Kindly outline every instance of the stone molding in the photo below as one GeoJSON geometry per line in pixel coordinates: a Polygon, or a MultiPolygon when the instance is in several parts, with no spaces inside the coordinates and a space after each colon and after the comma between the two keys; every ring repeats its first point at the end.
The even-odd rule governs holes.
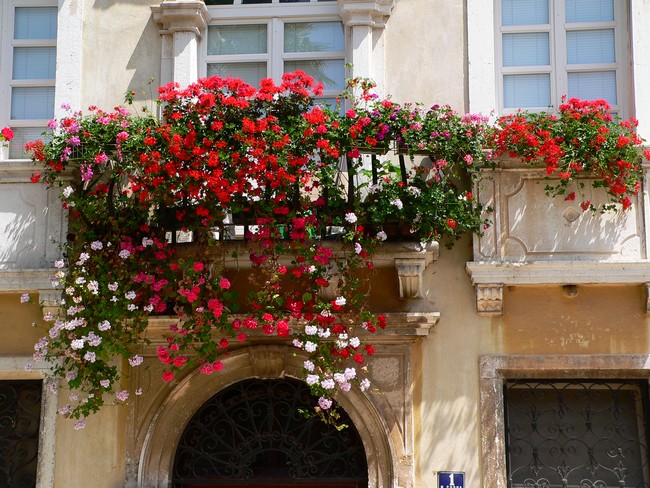
{"type": "Polygon", "coordinates": [[[208,11],[204,2],[199,0],[163,0],[160,5],[151,7],[154,15],[154,19],[157,23],[162,24],[161,34],[166,34],[178,32],[192,32],[200,39],[206,29],[209,17],[208,11]]]}
{"type": "MultiPolygon", "coordinates": [[[[140,397],[129,407],[130,427],[127,460],[127,486],[167,487],[171,481],[171,470],[176,449],[184,428],[196,410],[217,392],[236,382],[257,376],[261,372],[264,378],[300,377],[304,358],[298,355],[288,354],[285,347],[273,345],[259,345],[232,352],[224,358],[224,369],[218,374],[210,376],[200,374],[197,369],[176,384],[163,384],[158,392],[149,391],[147,398],[140,397]]],[[[404,426],[400,419],[405,418],[411,421],[409,412],[406,417],[396,416],[384,395],[365,394],[355,389],[350,394],[337,396],[337,400],[350,416],[361,436],[367,456],[369,473],[369,488],[412,488],[414,480],[412,452],[405,450],[412,441],[406,444],[403,436],[412,437],[412,426],[404,426]]],[[[134,380],[135,386],[149,383],[150,377],[137,371],[134,380]]],[[[410,388],[406,388],[405,407],[411,408],[410,388]]]]}
{"type": "Polygon", "coordinates": [[[379,0],[375,1],[361,0],[339,0],[338,3],[340,14],[346,26],[369,26],[375,28],[384,28],[394,5],[394,0],[379,0]]]}
{"type": "Polygon", "coordinates": [[[480,361],[480,395],[482,463],[482,479],[484,487],[507,488],[505,425],[505,408],[503,394],[504,382],[508,379],[524,378],[575,379],[647,379],[650,374],[650,355],[499,355],[495,356],[481,356],[480,361]]]}

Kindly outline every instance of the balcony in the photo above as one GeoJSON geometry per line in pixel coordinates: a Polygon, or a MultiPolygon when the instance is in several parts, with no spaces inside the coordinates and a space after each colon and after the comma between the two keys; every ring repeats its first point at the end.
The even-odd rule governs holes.
{"type": "MultiPolygon", "coordinates": [[[[497,316],[503,314],[503,287],[513,285],[641,285],[650,291],[650,262],[648,258],[648,190],[638,193],[628,210],[602,213],[581,210],[579,199],[571,200],[545,195],[547,181],[543,168],[532,168],[514,160],[503,159],[493,168],[483,168],[476,190],[479,200],[484,206],[494,208],[494,213],[488,216],[494,222],[483,235],[474,237],[474,260],[465,266],[476,289],[476,304],[478,314],[486,316],[497,316]]],[[[597,205],[608,201],[604,188],[593,189],[590,178],[584,178],[584,198],[597,205]]],[[[643,167],[643,189],[649,188],[648,171],[650,167],[647,163],[643,167]]],[[[650,311],[650,300],[645,311],[650,311]]]]}

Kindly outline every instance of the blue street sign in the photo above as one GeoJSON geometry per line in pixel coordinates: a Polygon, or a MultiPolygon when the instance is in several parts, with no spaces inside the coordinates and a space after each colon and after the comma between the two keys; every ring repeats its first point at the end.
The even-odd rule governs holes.
{"type": "Polygon", "coordinates": [[[438,488],[464,488],[464,472],[452,472],[442,471],[438,473],[438,488]]]}

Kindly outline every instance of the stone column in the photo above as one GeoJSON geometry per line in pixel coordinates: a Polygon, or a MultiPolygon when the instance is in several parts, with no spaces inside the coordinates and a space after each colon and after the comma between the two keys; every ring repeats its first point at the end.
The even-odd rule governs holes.
{"type": "Polygon", "coordinates": [[[381,92],[384,83],[383,62],[384,57],[383,46],[383,30],[393,7],[394,0],[377,0],[373,1],[361,0],[338,0],[339,11],[348,33],[348,58],[352,65],[351,77],[366,77],[371,78],[377,83],[378,91],[381,92]]]}
{"type": "Polygon", "coordinates": [[[162,25],[161,33],[162,37],[161,82],[163,84],[173,81],[178,82],[181,86],[185,86],[196,81],[199,75],[199,43],[205,33],[209,17],[206,5],[203,1],[195,0],[163,0],[159,6],[152,7],[155,21],[162,25]]]}

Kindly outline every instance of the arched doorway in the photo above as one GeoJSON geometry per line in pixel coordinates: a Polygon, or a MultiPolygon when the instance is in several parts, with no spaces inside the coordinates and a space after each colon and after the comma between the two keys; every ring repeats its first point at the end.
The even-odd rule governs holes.
{"type": "Polygon", "coordinates": [[[263,488],[359,488],[368,486],[368,467],[361,437],[347,414],[341,408],[340,424],[347,424],[346,428],[339,430],[315,417],[306,418],[300,411],[313,409],[315,401],[304,382],[289,378],[268,380],[250,379],[238,382],[220,391],[198,409],[183,431],[174,458],[172,479],[174,488],[226,488],[248,486],[263,488]]]}

